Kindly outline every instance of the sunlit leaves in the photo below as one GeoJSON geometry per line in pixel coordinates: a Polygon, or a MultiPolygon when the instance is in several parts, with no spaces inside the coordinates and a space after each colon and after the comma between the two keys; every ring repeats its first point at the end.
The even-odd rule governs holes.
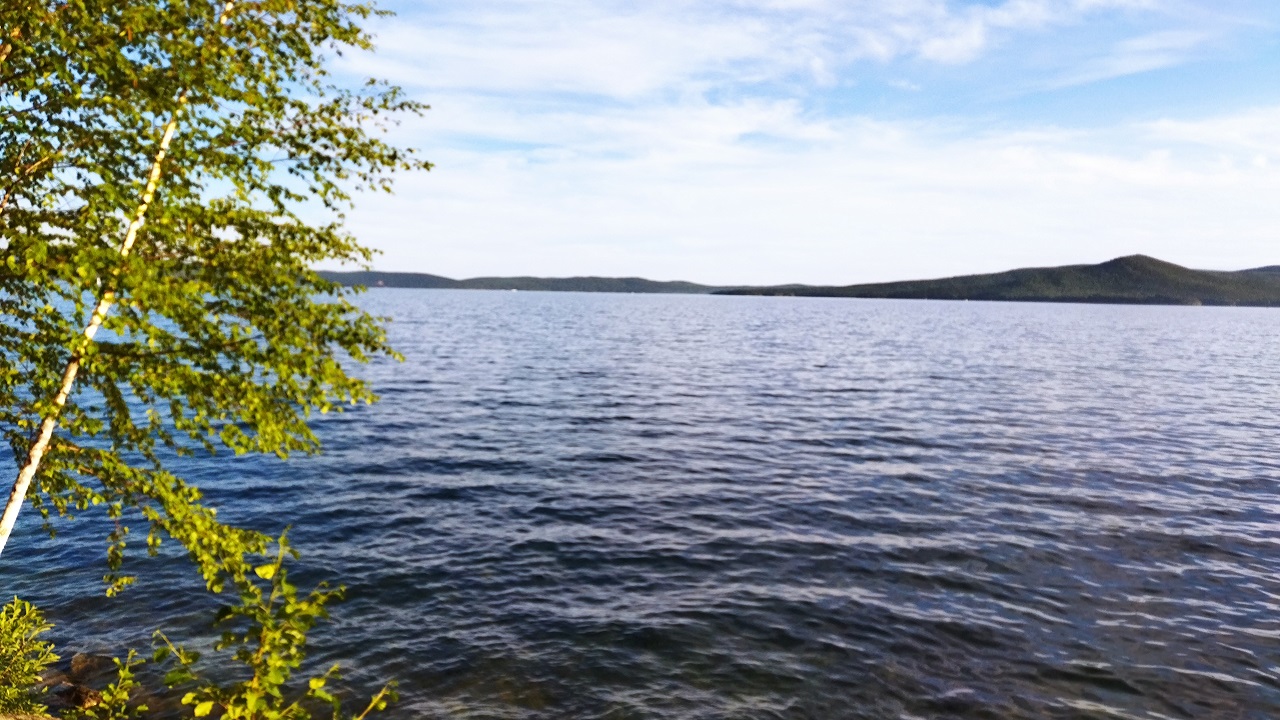
{"type": "MultiPolygon", "coordinates": [[[[318,620],[327,617],[326,604],[342,596],[342,589],[330,590],[325,585],[303,595],[288,579],[287,559],[296,556],[283,534],[276,542],[275,554],[270,562],[253,567],[252,573],[240,573],[231,578],[239,601],[221,608],[214,623],[222,632],[214,650],[228,653],[249,671],[244,680],[221,684],[201,676],[201,656],[173,643],[167,636],[158,632],[154,661],[170,666],[164,682],[171,687],[191,688],[181,700],[199,718],[220,710],[222,718],[244,720],[305,720],[316,706],[330,706],[335,718],[340,716],[341,701],[326,689],[330,680],[338,677],[337,665],[308,680],[304,690],[290,690],[290,681],[303,662],[307,633],[318,620]]],[[[368,704],[357,719],[384,708],[395,697],[394,686],[386,686],[368,704]]]]}
{"type": "Polygon", "coordinates": [[[40,703],[40,694],[33,690],[49,665],[58,660],[51,645],[40,637],[53,628],[35,607],[24,601],[15,598],[0,609],[0,714],[41,712],[45,709],[40,703]]]}
{"type": "Polygon", "coordinates": [[[365,4],[325,0],[181,0],[161,4],[142,0],[15,0],[0,7],[0,38],[9,38],[0,59],[0,262],[0,356],[0,428],[20,461],[41,418],[58,413],[59,428],[29,497],[47,518],[102,505],[119,523],[108,544],[109,581],[114,591],[130,581],[117,573],[128,554],[128,522],[142,519],[148,526],[146,546],[153,553],[165,536],[180,541],[213,589],[221,590],[239,570],[237,558],[264,549],[266,537],[221,525],[199,494],[168,471],[184,455],[219,453],[315,453],[319,444],[306,422],[312,411],[329,412],[373,399],[368,385],[346,373],[348,364],[392,353],[379,322],[354,307],[348,293],[311,272],[317,262],[366,262],[370,253],[341,228],[342,212],[359,190],[386,188],[394,171],[426,168],[410,151],[388,144],[378,130],[397,116],[425,109],[377,80],[351,89],[333,84],[325,66],[336,53],[370,47],[359,23],[375,11],[365,4]],[[176,135],[161,166],[158,191],[129,257],[118,252],[126,225],[136,216],[164,127],[176,121],[176,135]],[[75,392],[61,411],[51,404],[64,366],[75,357],[81,365],[75,392]],[[95,344],[81,335],[99,298],[115,300],[95,344]]]}
{"type": "MultiPolygon", "coordinates": [[[[217,646],[248,668],[248,680],[223,687],[200,679],[198,654],[161,640],[154,660],[166,665],[169,686],[194,686],[182,700],[196,717],[305,718],[313,704],[340,705],[327,687],[337,668],[311,680],[300,695],[285,690],[303,657],[307,632],[341,591],[323,587],[302,596],[289,581],[284,561],[295,555],[284,540],[223,524],[196,488],[180,479],[181,458],[194,454],[311,453],[320,447],[306,421],[313,411],[330,412],[374,399],[369,386],[346,372],[351,363],[391,355],[381,323],[353,306],[349,293],[311,272],[318,262],[366,262],[371,255],[340,224],[356,192],[388,189],[392,172],[427,168],[412,152],[387,143],[380,131],[396,117],[425,109],[378,80],[351,89],[333,83],[325,66],[338,53],[371,47],[359,23],[377,11],[367,4],[325,0],[6,0],[0,4],[0,252],[0,429],[20,465],[42,420],[56,417],[58,428],[28,497],[46,521],[99,507],[114,524],[107,541],[108,593],[118,592],[134,580],[121,572],[128,555],[131,523],[146,526],[145,548],[154,555],[168,537],[185,549],[210,590],[236,598],[217,617],[224,634],[217,646]],[[68,367],[80,373],[65,407],[53,401],[68,367]],[[96,308],[109,308],[92,343],[84,333],[96,308]],[[135,244],[123,253],[127,227],[140,221],[135,244]],[[148,204],[146,189],[154,178],[156,193],[148,204]]],[[[126,718],[145,709],[129,702],[137,659],[129,655],[99,706],[78,712],[81,718],[126,718]]],[[[386,687],[358,717],[382,709],[395,692],[386,687]]]]}

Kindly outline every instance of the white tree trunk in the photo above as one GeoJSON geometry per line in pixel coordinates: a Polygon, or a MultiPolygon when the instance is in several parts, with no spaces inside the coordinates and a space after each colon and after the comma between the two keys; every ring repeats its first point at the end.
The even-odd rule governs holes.
{"type": "MultiPolygon", "coordinates": [[[[54,407],[42,420],[39,433],[28,454],[27,460],[17,476],[0,521],[0,554],[2,554],[30,487],[50,442],[60,414],[72,390],[79,371],[82,354],[92,342],[115,301],[115,289],[108,286],[99,300],[90,321],[84,330],[80,346],[72,355],[64,370],[62,383],[54,401],[54,407]]],[[[139,231],[144,223],[162,174],[162,166],[172,142],[188,93],[184,90],[178,98],[178,107],[165,127],[159,147],[152,164],[147,183],[119,251],[122,260],[131,253],[139,231]]],[[[218,25],[226,25],[237,0],[226,0],[218,19],[218,25]]],[[[0,48],[0,64],[6,59],[13,47],[11,41],[0,48]]]]}
{"type": "MultiPolygon", "coordinates": [[[[89,322],[84,329],[79,346],[73,353],[64,370],[61,385],[53,401],[53,407],[42,420],[37,438],[30,448],[26,462],[17,476],[0,521],[0,553],[2,553],[15,524],[33,479],[48,448],[61,411],[72,391],[80,368],[82,353],[92,342],[115,301],[115,291],[108,287],[99,300],[89,322]]],[[[163,163],[175,133],[182,107],[186,104],[186,93],[179,98],[179,108],[166,126],[141,199],[119,250],[121,259],[128,257],[132,250],[139,231],[143,225],[160,180],[163,163]]]]}

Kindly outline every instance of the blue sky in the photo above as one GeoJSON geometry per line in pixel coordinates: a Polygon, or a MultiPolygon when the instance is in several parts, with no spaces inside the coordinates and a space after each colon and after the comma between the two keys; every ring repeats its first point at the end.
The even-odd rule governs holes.
{"type": "Polygon", "coordinates": [[[349,224],[364,242],[383,251],[374,267],[465,277],[484,275],[628,275],[718,283],[847,283],[992,271],[1018,266],[1095,262],[1138,251],[1195,267],[1230,269],[1280,263],[1280,3],[1270,0],[655,0],[643,3],[602,0],[384,1],[397,17],[375,23],[379,52],[343,59],[342,72],[389,78],[434,107],[427,117],[403,125],[396,134],[438,165],[430,174],[402,178],[395,196],[364,198],[349,224]]]}

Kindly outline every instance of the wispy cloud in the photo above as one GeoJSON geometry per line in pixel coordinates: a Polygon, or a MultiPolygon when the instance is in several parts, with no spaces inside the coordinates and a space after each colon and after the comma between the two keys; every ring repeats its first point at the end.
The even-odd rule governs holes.
{"type": "Polygon", "coordinates": [[[398,197],[371,199],[351,219],[362,239],[386,251],[384,265],[460,276],[490,274],[635,274],[716,282],[848,282],[1090,260],[1136,251],[1207,266],[1271,264],[1280,224],[1271,208],[1280,189],[1279,92],[1256,109],[1189,118],[1152,110],[1141,123],[1100,111],[1076,129],[981,102],[983,95],[1023,93],[1032,109],[1042,94],[1192,61],[1220,51],[1243,26],[1256,33],[1280,13],[1270,0],[1224,0],[1217,10],[1190,0],[650,0],[475,0],[421,5],[403,1],[399,18],[378,27],[380,53],[350,60],[345,71],[391,77],[436,107],[427,119],[403,128],[403,137],[437,163],[436,172],[402,183],[398,197]],[[879,113],[880,103],[898,102],[893,113],[879,113]]]}
{"type": "Polygon", "coordinates": [[[379,28],[380,57],[352,69],[375,69],[404,83],[424,87],[485,92],[573,93],[627,100],[656,93],[715,84],[749,85],[753,83],[812,81],[827,85],[858,61],[888,62],[909,57],[942,63],[965,63],[976,59],[1007,35],[1074,23],[1106,11],[1157,12],[1162,5],[1156,0],[1008,0],[994,5],[936,0],[704,0],[697,2],[658,0],[642,4],[589,0],[553,0],[534,3],[473,0],[465,5],[444,5],[428,12],[403,3],[402,17],[379,28]]]}
{"type": "Polygon", "coordinates": [[[1216,150],[1233,152],[1240,151],[1259,153],[1280,160],[1280,108],[1260,108],[1223,117],[1215,117],[1198,120],[1163,120],[1151,123],[1145,126],[1154,137],[1162,141],[1188,144],[1216,150]]]}
{"type": "Polygon", "coordinates": [[[1158,32],[1119,41],[1108,52],[1085,61],[1082,65],[1050,83],[1052,86],[1061,87],[1084,84],[1177,66],[1185,63],[1197,55],[1209,45],[1222,39],[1222,34],[1200,30],[1178,30],[1158,32]]]}
{"type": "MultiPolygon", "coordinates": [[[[731,108],[697,104],[638,113],[621,111],[587,118],[564,116],[524,131],[557,140],[552,149],[498,153],[441,148],[439,172],[410,182],[395,201],[377,201],[355,216],[371,241],[387,250],[388,267],[416,267],[458,276],[485,274],[635,274],[728,283],[801,281],[836,283],[995,269],[1014,265],[1095,260],[1140,251],[1187,263],[1211,266],[1261,264],[1274,258],[1280,219],[1271,208],[1280,190],[1280,150],[1263,155],[1253,142],[1240,144],[1228,138],[1236,126],[1258,127],[1280,115],[1280,108],[1186,125],[1174,122],[1128,125],[1097,131],[1053,129],[994,133],[940,123],[808,119],[793,104],[748,102],[731,108]],[[757,135],[778,138],[776,143],[756,142],[757,135]]],[[[476,108],[434,119],[441,126],[465,126],[492,110],[476,108]]]]}

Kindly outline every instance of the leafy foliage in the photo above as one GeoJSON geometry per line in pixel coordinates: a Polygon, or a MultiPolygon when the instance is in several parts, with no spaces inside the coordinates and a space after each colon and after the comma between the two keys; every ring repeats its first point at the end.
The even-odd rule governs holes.
{"type": "Polygon", "coordinates": [[[132,649],[123,660],[118,658],[114,660],[117,670],[117,680],[102,691],[98,702],[90,707],[70,710],[64,717],[68,720],[132,720],[143,716],[149,708],[144,704],[131,703],[133,694],[139,689],[139,684],[135,679],[135,669],[144,663],[132,649]]]}
{"type": "MultiPolygon", "coordinates": [[[[328,707],[334,720],[346,717],[363,720],[398,699],[393,683],[381,688],[357,715],[343,715],[343,701],[329,690],[329,682],[340,678],[337,664],[300,684],[290,682],[305,658],[307,634],[320,619],[327,618],[326,604],[341,597],[344,591],[323,585],[302,596],[288,578],[287,562],[299,556],[282,534],[271,556],[255,556],[262,563],[246,562],[227,577],[239,600],[220,609],[214,623],[223,631],[213,650],[230,656],[232,671],[243,679],[218,682],[203,676],[200,670],[209,664],[200,653],[175,645],[164,633],[157,631],[153,662],[169,668],[163,682],[171,689],[185,690],[181,701],[197,719],[213,714],[229,720],[311,720],[316,709],[328,707]]],[[[43,712],[32,689],[46,667],[58,659],[49,644],[36,638],[51,627],[31,604],[16,599],[0,612],[0,713],[43,712]]],[[[149,706],[135,701],[141,687],[134,674],[144,662],[131,650],[124,659],[116,659],[117,680],[102,691],[93,706],[68,710],[66,720],[133,720],[145,716],[149,706]]],[[[227,675],[228,662],[217,664],[220,675],[227,675]]]]}
{"type": "MultiPolygon", "coordinates": [[[[350,292],[310,270],[317,262],[367,263],[371,253],[343,229],[344,213],[360,190],[389,190],[392,172],[430,167],[381,135],[397,117],[426,109],[374,79],[357,86],[334,81],[327,66],[338,54],[372,49],[361,23],[379,11],[366,3],[326,0],[6,0],[0,4],[0,417],[0,428],[19,469],[13,500],[33,502],[53,533],[52,519],[98,506],[116,523],[107,550],[109,595],[132,582],[123,572],[131,526],[143,523],[150,553],[169,537],[186,549],[211,591],[239,595],[222,620],[229,629],[219,646],[244,665],[247,680],[224,687],[196,678],[196,655],[165,643],[175,665],[171,680],[196,684],[188,698],[197,717],[219,707],[226,718],[306,718],[308,703],[333,701],[324,688],[334,671],[312,680],[303,694],[286,702],[286,684],[301,662],[308,631],[339,592],[322,587],[302,598],[286,578],[287,542],[221,523],[195,487],[180,479],[174,460],[194,454],[316,452],[309,417],[375,398],[368,386],[345,371],[350,363],[394,354],[378,321],[353,305],[350,292]],[[275,546],[274,560],[258,563],[275,546]]],[[[48,626],[24,603],[2,618],[14,635],[0,637],[1,684],[21,688],[53,655],[34,638],[48,626]]],[[[119,679],[79,718],[127,718],[144,709],[130,704],[139,660],[132,654],[117,662],[119,679]]],[[[388,688],[365,711],[377,710],[391,696],[388,688]]],[[[0,536],[2,550],[12,514],[7,510],[0,536]]]]}
{"type": "MultiPolygon", "coordinates": [[[[200,654],[174,645],[164,634],[158,634],[159,645],[154,660],[173,664],[164,681],[171,687],[196,686],[184,695],[182,703],[192,707],[195,718],[204,717],[218,709],[227,720],[310,720],[314,706],[331,706],[334,718],[341,717],[341,700],[329,692],[326,685],[338,675],[337,665],[321,675],[310,678],[302,692],[289,692],[289,681],[303,660],[307,633],[316,621],[327,616],[325,605],[343,592],[322,586],[300,598],[296,587],[288,582],[286,560],[297,555],[284,536],[279,537],[275,559],[254,567],[252,573],[234,577],[240,603],[224,607],[216,621],[224,630],[214,650],[231,652],[234,660],[249,670],[244,680],[228,684],[218,684],[199,677],[200,654]]],[[[375,696],[357,719],[384,708],[396,698],[393,686],[386,686],[375,696]]]]}
{"type": "Polygon", "coordinates": [[[39,683],[46,668],[58,659],[49,643],[38,638],[52,627],[33,605],[17,598],[0,610],[0,713],[36,713],[45,710],[33,688],[39,683]]]}
{"type": "Polygon", "coordinates": [[[333,81],[326,64],[343,52],[371,48],[360,22],[376,12],[370,5],[328,0],[7,0],[0,9],[0,327],[0,429],[22,467],[44,423],[58,423],[27,497],[47,520],[99,505],[118,523],[108,551],[112,592],[131,582],[121,573],[131,523],[142,520],[152,553],[166,536],[182,543],[216,592],[245,571],[244,556],[268,548],[267,536],[222,525],[196,489],[171,471],[172,459],[196,453],[310,453],[319,449],[307,417],[374,398],[368,386],[346,373],[344,363],[392,354],[378,321],[352,305],[349,293],[309,269],[319,261],[366,262],[371,254],[342,228],[343,213],[358,190],[389,189],[391,172],[429,166],[381,136],[392,117],[425,109],[388,85],[371,80],[355,89],[333,81]],[[101,322],[98,341],[85,329],[101,322]],[[69,377],[74,389],[58,402],[69,377]]]}

